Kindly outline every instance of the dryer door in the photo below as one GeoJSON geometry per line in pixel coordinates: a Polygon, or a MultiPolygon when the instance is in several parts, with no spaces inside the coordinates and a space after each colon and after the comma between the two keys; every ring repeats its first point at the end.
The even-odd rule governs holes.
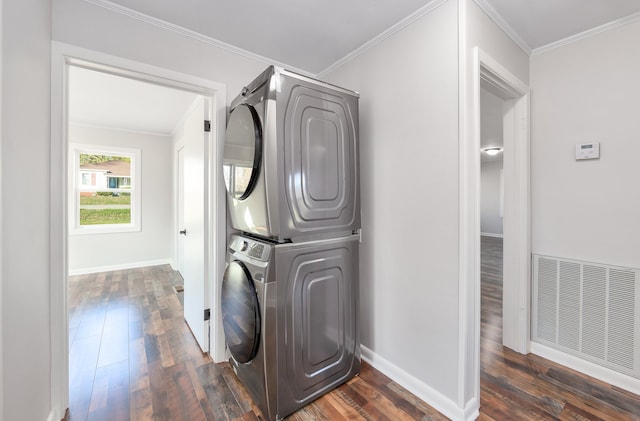
{"type": "Polygon", "coordinates": [[[223,326],[227,345],[232,356],[238,363],[247,363],[254,358],[258,350],[260,335],[260,310],[255,287],[249,271],[242,262],[235,260],[229,264],[224,274],[221,295],[221,308],[223,319],[223,326]]]}
{"type": "Polygon", "coordinates": [[[250,195],[256,183],[259,174],[262,150],[262,128],[259,116],[254,107],[246,104],[240,104],[231,111],[226,131],[223,166],[225,185],[231,197],[238,200],[243,200],[250,195]]]}

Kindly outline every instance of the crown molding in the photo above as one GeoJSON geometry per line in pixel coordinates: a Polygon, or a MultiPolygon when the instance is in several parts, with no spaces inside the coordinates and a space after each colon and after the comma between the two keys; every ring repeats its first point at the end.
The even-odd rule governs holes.
{"type": "Polygon", "coordinates": [[[532,55],[532,49],[526,41],[520,36],[516,30],[511,27],[503,17],[489,4],[487,0],[473,0],[507,35],[509,37],[528,55],[532,55]]]}
{"type": "MultiPolygon", "coordinates": [[[[307,76],[320,78],[342,66],[385,40],[423,16],[429,13],[448,0],[434,0],[356,49],[317,74],[259,55],[216,39],[120,5],[108,0],[82,0],[88,3],[148,24],[168,30],[204,43],[268,65],[276,65],[307,76]]],[[[485,0],[473,0],[526,54],[531,55],[540,54],[625,25],[640,20],[640,12],[613,21],[537,48],[532,49],[493,7],[485,0]]]]}
{"type": "Polygon", "coordinates": [[[576,42],[596,35],[610,30],[615,29],[630,23],[640,20],[640,12],[636,13],[610,22],[560,40],[537,48],[532,51],[532,55],[536,55],[576,42]]]}
{"type": "Polygon", "coordinates": [[[316,75],[308,71],[259,55],[211,37],[202,34],[183,27],[148,15],[118,4],[108,0],[84,0],[85,2],[128,17],[190,38],[244,57],[250,59],[269,65],[276,65],[301,74],[314,77],[316,75]]]}
{"type": "Polygon", "coordinates": [[[321,78],[359,56],[377,45],[422,17],[431,12],[449,0],[434,0],[429,3],[407,17],[392,26],[383,32],[356,49],[317,74],[317,78],[321,78]]]}
{"type": "Polygon", "coordinates": [[[174,133],[170,132],[153,131],[137,129],[113,125],[103,124],[98,124],[85,122],[75,121],[69,121],[69,125],[73,127],[83,128],[107,131],[126,133],[138,135],[153,136],[158,137],[162,137],[170,139],[174,133]]]}

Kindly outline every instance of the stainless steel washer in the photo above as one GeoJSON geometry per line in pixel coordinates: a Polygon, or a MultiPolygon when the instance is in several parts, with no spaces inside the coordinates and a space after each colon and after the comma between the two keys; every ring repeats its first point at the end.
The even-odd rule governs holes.
{"type": "Polygon", "coordinates": [[[357,321],[358,305],[358,235],[298,243],[277,244],[237,235],[230,241],[227,267],[222,284],[222,311],[224,330],[232,366],[237,375],[267,419],[274,420],[285,417],[356,375],[360,368],[360,341],[357,321]]]}
{"type": "Polygon", "coordinates": [[[275,419],[277,413],[275,388],[276,368],[276,290],[274,257],[274,244],[246,237],[232,236],[229,243],[228,264],[224,274],[221,295],[221,307],[225,337],[232,367],[257,405],[269,419],[275,419]]]}
{"type": "Polygon", "coordinates": [[[357,320],[358,308],[358,270],[359,234],[345,237],[278,245],[275,249],[277,288],[277,373],[278,377],[277,400],[278,413],[282,416],[288,415],[356,375],[360,369],[360,340],[357,320]]]}

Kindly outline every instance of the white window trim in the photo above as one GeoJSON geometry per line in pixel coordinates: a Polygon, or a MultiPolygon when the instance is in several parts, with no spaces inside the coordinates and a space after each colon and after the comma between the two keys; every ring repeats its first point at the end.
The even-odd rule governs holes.
{"type": "MultiPolygon", "coordinates": [[[[69,143],[69,162],[68,187],[69,195],[68,199],[69,235],[85,235],[134,232],[141,231],[141,150],[137,149],[86,144],[69,143]],[[81,178],[80,171],[78,171],[80,155],[84,153],[110,155],[132,156],[131,169],[131,184],[130,189],[116,189],[124,192],[131,193],[131,224],[79,225],[79,202],[80,192],[88,189],[81,187],[81,178]]],[[[92,188],[91,191],[98,190],[92,188]]]]}

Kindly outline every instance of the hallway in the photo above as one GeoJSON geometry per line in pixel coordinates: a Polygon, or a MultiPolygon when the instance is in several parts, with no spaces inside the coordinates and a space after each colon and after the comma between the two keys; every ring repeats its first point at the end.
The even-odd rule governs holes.
{"type": "Polygon", "coordinates": [[[502,347],[502,239],[483,236],[481,242],[481,391],[480,420],[528,420],[532,419],[603,420],[640,420],[640,397],[532,354],[523,355],[502,347]]]}

